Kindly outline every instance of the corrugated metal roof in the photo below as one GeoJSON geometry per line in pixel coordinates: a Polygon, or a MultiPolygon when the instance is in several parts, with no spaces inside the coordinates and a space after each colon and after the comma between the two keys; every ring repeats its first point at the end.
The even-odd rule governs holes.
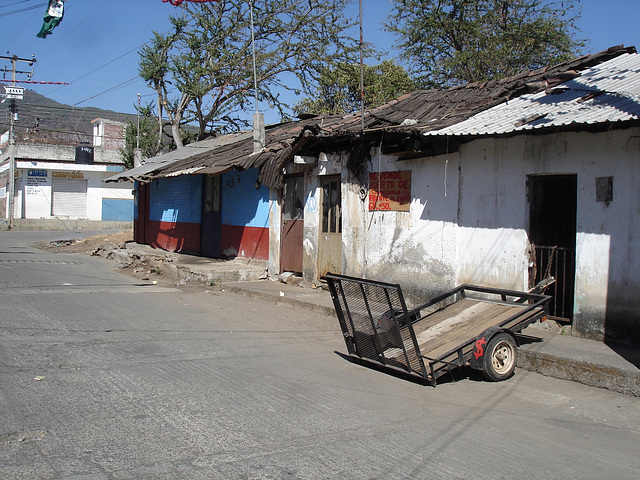
{"type": "MultiPolygon", "coordinates": [[[[580,72],[636,51],[634,47],[615,46],[598,53],[503,79],[464,85],[443,90],[421,90],[405,95],[386,104],[365,112],[365,127],[363,135],[360,114],[324,115],[297,121],[268,126],[266,130],[266,147],[261,151],[254,154],[252,132],[248,132],[206,140],[149,160],[144,165],[111,177],[105,181],[131,180],[148,181],[156,177],[202,173],[217,173],[232,168],[242,169],[260,168],[260,182],[271,187],[281,187],[284,167],[297,154],[315,155],[321,148],[349,149],[351,153],[348,167],[356,173],[367,158],[369,141],[380,141],[380,132],[385,132],[385,138],[415,138],[428,130],[437,135],[451,135],[457,126],[464,125],[475,133],[489,129],[499,131],[498,121],[503,119],[493,108],[507,108],[507,113],[519,112],[519,117],[501,128],[505,131],[513,131],[517,122],[524,128],[534,128],[555,117],[548,112],[559,116],[562,110],[553,106],[565,95],[571,95],[571,89],[552,96],[543,93],[529,94],[554,87],[563,88],[568,82],[583,79],[582,89],[595,90],[605,85],[618,89],[610,73],[596,70],[587,75],[580,72]],[[523,94],[527,96],[518,108],[512,108],[523,94]],[[479,112],[492,111],[488,117],[482,117],[479,112]],[[547,106],[547,111],[536,107],[547,106]]],[[[614,110],[621,116],[638,106],[629,95],[624,96],[617,90],[616,94],[607,93],[579,105],[587,108],[578,114],[572,111],[563,122],[594,115],[594,122],[607,116],[610,122],[614,110]],[[595,104],[608,111],[596,116],[595,104]]],[[[623,76],[625,88],[629,88],[631,74],[625,73],[622,61],[616,73],[623,76]]],[[[570,104],[569,100],[561,100],[562,105],[570,104]]]]}
{"type": "Polygon", "coordinates": [[[198,169],[191,166],[185,168],[185,162],[194,158],[200,158],[205,155],[227,145],[235,144],[240,141],[252,138],[253,134],[252,131],[239,132],[212,138],[189,144],[181,148],[147,159],[139,166],[105,179],[105,182],[114,182],[127,180],[134,181],[148,181],[159,176],[164,176],[163,172],[170,172],[176,175],[190,173],[210,173],[208,172],[198,172],[198,169]]]}
{"type": "Polygon", "coordinates": [[[539,93],[524,95],[481,112],[461,122],[441,129],[425,132],[424,135],[492,135],[575,124],[592,124],[636,120],[640,119],[640,54],[625,54],[583,71],[581,75],[558,86],[539,93]]]}

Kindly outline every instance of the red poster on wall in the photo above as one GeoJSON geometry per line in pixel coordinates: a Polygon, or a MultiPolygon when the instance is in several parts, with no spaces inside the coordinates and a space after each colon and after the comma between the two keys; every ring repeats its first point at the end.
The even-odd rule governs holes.
{"type": "Polygon", "coordinates": [[[373,172],[369,174],[369,211],[409,211],[411,198],[411,171],[395,171],[393,172],[373,172]]]}

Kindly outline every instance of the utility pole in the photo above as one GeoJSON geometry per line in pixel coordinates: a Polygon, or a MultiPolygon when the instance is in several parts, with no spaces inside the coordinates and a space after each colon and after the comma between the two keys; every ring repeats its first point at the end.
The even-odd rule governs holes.
{"type": "Polygon", "coordinates": [[[9,136],[10,154],[8,180],[8,213],[9,229],[13,228],[15,185],[15,128],[15,122],[17,115],[16,100],[23,100],[24,88],[16,86],[16,73],[27,74],[30,79],[33,72],[16,71],[16,65],[18,61],[27,62],[31,67],[36,61],[35,57],[28,59],[19,58],[18,56],[14,55],[10,57],[0,55],[0,59],[11,60],[12,64],[12,78],[10,87],[5,86],[5,99],[11,99],[10,110],[10,129],[9,136]]]}
{"type": "Polygon", "coordinates": [[[136,146],[134,150],[134,154],[133,165],[135,167],[142,165],[142,152],[140,148],[140,108],[141,94],[137,92],[137,111],[136,142],[136,146]]]}
{"type": "Polygon", "coordinates": [[[253,67],[254,90],[255,100],[255,112],[253,115],[253,153],[257,153],[262,151],[266,143],[266,137],[264,119],[263,113],[259,112],[258,95],[256,60],[255,35],[254,29],[253,0],[249,0],[250,16],[251,36],[253,67]]]}
{"type": "Polygon", "coordinates": [[[359,16],[360,38],[360,93],[361,115],[361,129],[364,133],[365,125],[364,102],[364,56],[363,50],[364,46],[363,23],[363,17],[362,0],[359,0],[359,16]]]}

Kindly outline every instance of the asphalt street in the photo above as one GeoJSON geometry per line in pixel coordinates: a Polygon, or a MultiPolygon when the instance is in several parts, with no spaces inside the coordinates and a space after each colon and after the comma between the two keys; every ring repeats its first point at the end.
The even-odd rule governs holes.
{"type": "Polygon", "coordinates": [[[431,388],[353,364],[340,355],[346,350],[336,320],[323,315],[225,291],[209,291],[204,287],[177,287],[161,280],[156,285],[116,272],[113,262],[87,255],[52,253],[35,248],[33,243],[79,235],[67,232],[0,232],[0,479],[124,479],[516,479],[636,479],[640,470],[640,399],[520,370],[508,382],[490,383],[470,370],[461,370],[455,378],[431,388]]]}

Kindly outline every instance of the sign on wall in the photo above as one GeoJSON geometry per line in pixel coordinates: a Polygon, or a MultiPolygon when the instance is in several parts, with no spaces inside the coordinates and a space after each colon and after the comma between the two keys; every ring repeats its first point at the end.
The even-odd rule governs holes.
{"type": "Polygon", "coordinates": [[[409,211],[411,198],[411,171],[393,171],[391,172],[371,172],[369,175],[369,211],[409,211]]]}
{"type": "Polygon", "coordinates": [[[79,179],[84,179],[84,173],[79,171],[54,171],[56,172],[52,172],[52,177],[55,178],[79,179]]]}
{"type": "Polygon", "coordinates": [[[35,196],[42,194],[42,188],[48,185],[47,170],[45,169],[28,169],[27,174],[27,179],[25,191],[26,195],[35,196]]]}

